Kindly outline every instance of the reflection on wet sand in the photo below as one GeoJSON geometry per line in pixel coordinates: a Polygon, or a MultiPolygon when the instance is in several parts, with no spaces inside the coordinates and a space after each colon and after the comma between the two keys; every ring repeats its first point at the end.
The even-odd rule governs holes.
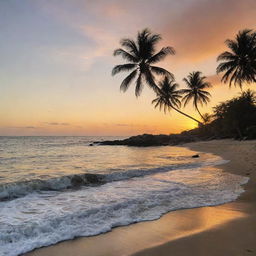
{"type": "Polygon", "coordinates": [[[147,248],[156,246],[168,242],[176,240],[209,230],[228,223],[238,219],[244,218],[248,215],[240,211],[231,204],[214,207],[207,207],[177,211],[172,212],[165,215],[157,221],[145,222],[135,224],[128,226],[116,228],[111,232],[99,236],[84,238],[79,238],[74,240],[63,242],[53,246],[42,248],[30,253],[26,254],[28,256],[70,256],[68,255],[79,256],[89,255],[98,256],[105,256],[109,255],[114,256],[129,255],[147,248]]]}

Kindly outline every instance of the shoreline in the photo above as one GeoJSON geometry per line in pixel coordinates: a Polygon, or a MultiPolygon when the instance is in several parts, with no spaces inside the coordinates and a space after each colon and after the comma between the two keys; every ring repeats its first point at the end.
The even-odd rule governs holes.
{"type": "Polygon", "coordinates": [[[250,141],[242,142],[230,140],[222,140],[218,141],[210,141],[185,144],[183,146],[192,150],[216,154],[231,162],[218,166],[216,168],[236,174],[250,177],[249,181],[244,187],[246,191],[237,200],[233,202],[222,205],[173,211],[165,214],[158,220],[143,222],[115,228],[110,232],[92,237],[84,237],[62,242],[55,245],[38,249],[23,255],[30,256],[47,256],[60,255],[64,256],[69,255],[80,256],[84,255],[97,256],[109,255],[113,256],[122,255],[134,255],[138,256],[151,255],[186,255],[242,255],[254,255],[256,248],[255,242],[256,238],[256,210],[255,171],[256,165],[253,155],[256,151],[256,145],[255,141],[250,141]]]}
{"type": "Polygon", "coordinates": [[[164,243],[161,245],[149,248],[132,255],[134,256],[173,255],[177,256],[194,255],[202,256],[206,255],[211,256],[218,256],[235,255],[239,256],[246,255],[256,255],[256,188],[256,141],[237,141],[228,139],[224,140],[207,141],[184,144],[184,146],[192,150],[216,154],[220,156],[224,159],[230,160],[230,162],[219,166],[223,171],[235,174],[250,177],[249,181],[243,186],[245,190],[238,199],[232,202],[218,206],[214,206],[211,208],[220,209],[228,209],[238,214],[234,219],[231,219],[227,222],[210,229],[191,236],[186,236],[181,239],[164,243]],[[241,218],[238,216],[242,213],[241,218]]]}

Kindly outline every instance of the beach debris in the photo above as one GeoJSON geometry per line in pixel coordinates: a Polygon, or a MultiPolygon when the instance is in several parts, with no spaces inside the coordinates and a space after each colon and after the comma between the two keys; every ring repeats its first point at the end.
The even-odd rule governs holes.
{"type": "Polygon", "coordinates": [[[199,158],[200,157],[199,154],[196,154],[191,157],[193,158],[199,158]]]}

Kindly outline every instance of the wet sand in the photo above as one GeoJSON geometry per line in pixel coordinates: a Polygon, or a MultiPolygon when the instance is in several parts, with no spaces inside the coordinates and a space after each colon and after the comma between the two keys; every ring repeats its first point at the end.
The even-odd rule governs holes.
{"type": "Polygon", "coordinates": [[[228,164],[216,167],[232,173],[250,177],[249,183],[245,186],[246,192],[241,195],[239,199],[234,202],[218,206],[181,210],[176,211],[166,214],[158,220],[134,224],[124,227],[115,228],[111,232],[93,237],[84,238],[80,238],[69,241],[62,242],[56,245],[38,249],[26,254],[26,256],[117,256],[125,255],[148,256],[167,256],[171,255],[180,256],[194,255],[203,256],[207,255],[212,256],[233,256],[256,255],[256,141],[246,141],[221,140],[215,141],[192,143],[183,145],[193,150],[213,153],[222,156],[224,159],[231,160],[228,164]]]}

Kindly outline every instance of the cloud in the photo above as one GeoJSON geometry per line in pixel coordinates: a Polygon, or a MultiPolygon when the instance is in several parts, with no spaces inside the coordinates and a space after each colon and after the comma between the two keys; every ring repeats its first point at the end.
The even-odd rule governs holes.
{"type": "Polygon", "coordinates": [[[60,122],[44,122],[45,124],[55,126],[67,126],[71,124],[64,122],[58,123],[60,122]]]}
{"type": "Polygon", "coordinates": [[[93,65],[98,61],[105,61],[104,58],[112,58],[113,48],[114,45],[118,45],[119,37],[110,31],[104,29],[95,23],[94,25],[78,25],[76,29],[80,31],[84,36],[86,38],[90,38],[91,44],[89,45],[73,45],[59,48],[51,51],[51,56],[57,61],[68,63],[73,66],[77,69],[85,72],[90,70],[93,65]]]}
{"type": "Polygon", "coordinates": [[[95,45],[94,49],[92,50],[86,58],[93,58],[98,57],[111,56],[112,54],[113,48],[113,44],[115,44],[118,39],[118,38],[115,34],[110,31],[105,29],[100,26],[96,25],[83,25],[85,26],[80,26],[80,28],[87,37],[94,41],[95,45]]]}
{"type": "Polygon", "coordinates": [[[36,129],[41,127],[29,126],[10,126],[6,128],[11,129],[36,129]]]}
{"type": "Polygon", "coordinates": [[[161,33],[164,39],[163,44],[174,46],[177,52],[176,56],[172,57],[172,62],[190,62],[201,61],[208,58],[215,57],[225,48],[224,41],[228,38],[233,38],[237,31],[246,28],[255,28],[256,6],[256,0],[190,0],[168,1],[164,0],[156,1],[143,0],[139,1],[131,0],[130,2],[113,0],[105,1],[101,0],[91,1],[78,0],[71,2],[63,0],[63,4],[61,6],[49,1],[43,4],[43,9],[75,30],[86,38],[91,41],[91,46],[87,49],[81,49],[71,48],[62,49],[60,55],[72,58],[77,59],[79,65],[85,65],[86,69],[90,68],[97,58],[111,56],[113,50],[118,44],[120,38],[127,36],[140,30],[146,27],[152,28],[154,32],[161,33]]]}
{"type": "Polygon", "coordinates": [[[87,36],[94,36],[98,40],[101,35],[104,42],[108,42],[109,38],[103,35],[106,33],[113,33],[127,31],[128,36],[131,30],[135,32],[149,26],[155,32],[160,32],[164,39],[164,43],[174,46],[177,51],[177,58],[180,60],[193,61],[197,61],[217,55],[225,47],[224,42],[227,38],[234,37],[238,30],[246,28],[255,28],[256,6],[256,0],[191,0],[169,1],[161,0],[156,2],[147,0],[135,1],[120,1],[112,0],[107,2],[98,0],[90,4],[91,12],[103,14],[93,23],[99,27],[98,33],[93,29],[92,33],[87,32],[87,36]],[[107,18],[109,22],[105,22],[107,18]],[[107,26],[111,26],[111,29],[107,26]]]}
{"type": "Polygon", "coordinates": [[[122,18],[123,14],[126,13],[123,7],[119,6],[114,1],[110,1],[107,3],[104,1],[89,1],[77,0],[71,3],[70,1],[63,0],[61,6],[55,2],[47,1],[43,3],[37,3],[44,12],[58,20],[70,29],[74,31],[77,35],[82,36],[80,41],[76,41],[76,43],[56,48],[52,51],[52,56],[59,60],[66,62],[74,66],[80,70],[89,71],[98,59],[112,56],[113,49],[113,45],[118,43],[119,39],[118,34],[115,30],[116,23],[114,21],[115,18],[122,18]],[[109,28],[113,25],[113,29],[109,28]]]}
{"type": "Polygon", "coordinates": [[[155,130],[155,128],[160,126],[156,125],[151,125],[136,123],[138,124],[132,123],[113,123],[115,124],[107,123],[102,124],[105,126],[110,126],[114,127],[112,126],[127,128],[140,128],[149,129],[153,127],[155,130]]]}
{"type": "Polygon", "coordinates": [[[170,45],[174,46],[177,51],[177,59],[188,62],[201,61],[201,60],[216,56],[225,48],[224,41],[228,38],[233,38],[237,31],[246,28],[255,28],[256,6],[256,0],[224,0],[200,0],[198,1],[193,1],[178,15],[173,18],[171,17],[164,21],[162,32],[167,41],[170,45]]]}

